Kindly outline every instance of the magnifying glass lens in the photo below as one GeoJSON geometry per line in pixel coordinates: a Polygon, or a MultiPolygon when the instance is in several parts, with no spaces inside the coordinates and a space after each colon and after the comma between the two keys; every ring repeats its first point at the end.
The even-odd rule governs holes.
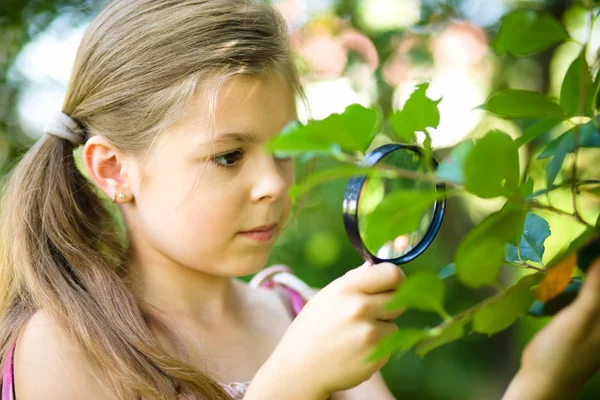
{"type": "Polygon", "coordinates": [[[425,250],[435,236],[441,224],[445,203],[444,197],[435,201],[437,191],[444,190],[443,186],[421,178],[430,173],[436,164],[434,160],[428,160],[416,146],[392,145],[383,146],[369,153],[363,161],[364,165],[380,168],[388,168],[393,171],[403,171],[403,176],[385,177],[378,175],[353,177],[348,184],[344,200],[344,221],[349,238],[357,250],[368,260],[374,262],[390,261],[399,264],[410,261],[425,250]],[[394,200],[408,194],[415,194],[432,197],[431,203],[410,213],[412,230],[399,234],[392,229],[382,232],[382,226],[391,227],[389,223],[372,223],[388,215],[392,218],[397,214],[394,200]],[[377,218],[371,218],[378,213],[377,218]]]}

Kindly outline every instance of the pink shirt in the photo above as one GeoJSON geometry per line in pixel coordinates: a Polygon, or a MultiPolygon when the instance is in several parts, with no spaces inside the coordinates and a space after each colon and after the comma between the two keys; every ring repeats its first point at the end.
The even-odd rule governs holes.
{"type": "MultiPolygon", "coordinates": [[[[300,312],[304,305],[316,291],[294,275],[289,267],[282,265],[273,265],[258,272],[252,279],[248,285],[255,288],[261,286],[281,291],[290,301],[289,306],[290,314],[294,317],[300,312]]],[[[1,400],[16,400],[13,373],[13,365],[14,353],[16,345],[16,341],[9,347],[0,380],[0,386],[2,391],[1,400]]],[[[248,388],[250,382],[233,382],[219,384],[231,395],[234,400],[242,399],[248,388]]]]}

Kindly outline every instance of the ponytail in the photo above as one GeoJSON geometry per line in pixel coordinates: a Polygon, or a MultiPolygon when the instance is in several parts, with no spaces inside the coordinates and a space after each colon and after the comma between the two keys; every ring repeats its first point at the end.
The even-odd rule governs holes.
{"type": "Polygon", "coordinates": [[[89,181],[79,171],[75,162],[72,145],[68,141],[46,134],[27,153],[11,174],[4,189],[0,219],[0,350],[3,355],[34,312],[45,309],[82,349],[99,371],[108,372],[111,384],[120,399],[130,399],[133,393],[147,399],[178,399],[182,392],[200,393],[206,399],[228,399],[229,397],[217,383],[167,353],[150,329],[150,325],[161,325],[149,313],[142,310],[125,283],[127,249],[110,212],[89,181]]]}

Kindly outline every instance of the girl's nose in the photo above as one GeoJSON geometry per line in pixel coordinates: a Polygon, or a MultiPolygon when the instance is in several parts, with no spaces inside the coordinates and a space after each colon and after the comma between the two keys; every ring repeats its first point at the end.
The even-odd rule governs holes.
{"type": "Polygon", "coordinates": [[[274,201],[278,199],[286,192],[288,184],[283,173],[282,169],[274,158],[272,154],[264,153],[260,162],[256,165],[256,169],[253,173],[253,177],[254,183],[251,190],[251,201],[257,201],[267,199],[274,201]]]}

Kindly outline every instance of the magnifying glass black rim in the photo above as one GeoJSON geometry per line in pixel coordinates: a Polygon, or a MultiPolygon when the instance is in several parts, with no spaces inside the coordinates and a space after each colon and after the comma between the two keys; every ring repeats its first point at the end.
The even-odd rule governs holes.
{"type": "MultiPolygon", "coordinates": [[[[446,201],[445,197],[435,202],[432,220],[422,240],[412,249],[407,253],[399,257],[392,259],[381,259],[369,251],[362,242],[358,228],[358,199],[363,186],[366,180],[366,175],[357,175],[350,178],[344,195],[343,206],[343,218],[346,231],[351,242],[363,257],[373,263],[390,262],[397,264],[401,264],[409,262],[424,252],[434,239],[441,225],[445,210],[446,201]]],[[[377,148],[365,156],[359,165],[362,166],[372,166],[379,162],[383,157],[392,152],[399,149],[405,149],[413,151],[423,157],[423,150],[417,146],[402,144],[387,144],[377,148]]],[[[439,182],[436,186],[436,190],[441,191],[445,191],[445,184],[439,182]]],[[[433,167],[437,170],[438,163],[432,158],[433,167]]]]}

